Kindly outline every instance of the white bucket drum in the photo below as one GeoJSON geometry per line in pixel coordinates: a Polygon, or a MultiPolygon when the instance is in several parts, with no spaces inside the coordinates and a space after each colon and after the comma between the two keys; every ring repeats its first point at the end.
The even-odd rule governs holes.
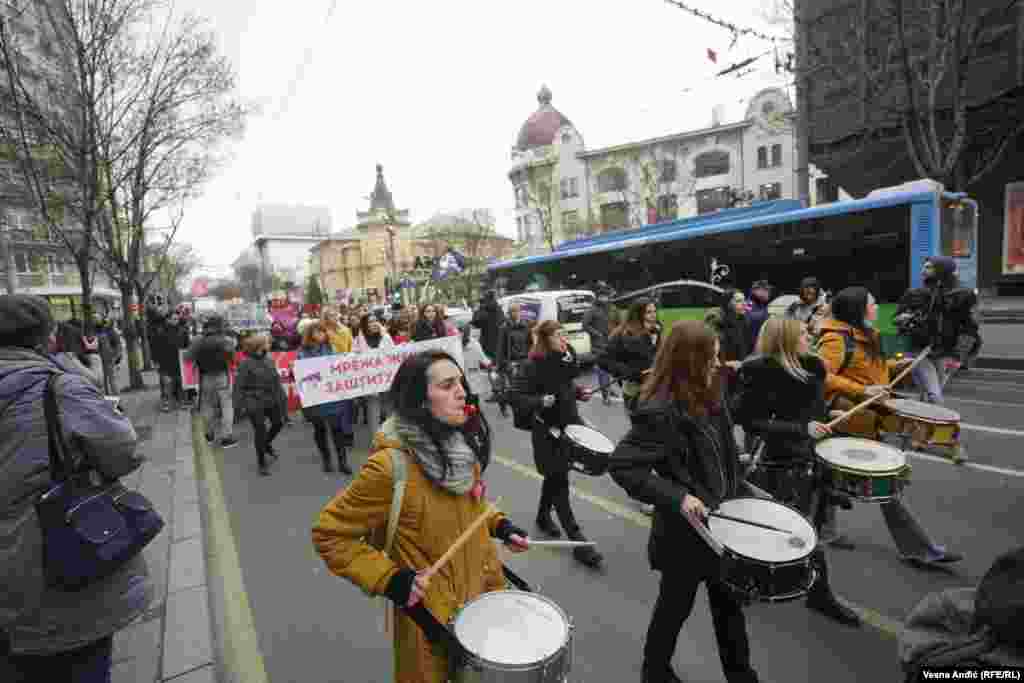
{"type": "Polygon", "coordinates": [[[750,521],[784,530],[788,533],[766,529],[736,521],[713,516],[707,520],[710,535],[724,548],[722,581],[755,601],[764,602],[782,602],[805,596],[816,577],[810,558],[818,541],[813,525],[796,509],[773,500],[758,498],[735,498],[723,502],[715,512],[731,517],[750,521]]]}
{"type": "Polygon", "coordinates": [[[571,424],[565,427],[563,431],[563,437],[566,448],[566,452],[572,469],[591,476],[601,476],[607,472],[611,456],[615,449],[615,443],[599,431],[584,425],[571,424]]]}
{"type": "Polygon", "coordinates": [[[861,502],[887,502],[898,496],[906,484],[909,471],[904,453],[898,449],[883,443],[855,437],[839,437],[821,440],[815,447],[816,454],[829,474],[831,487],[861,502]]]}
{"type": "Polygon", "coordinates": [[[566,614],[551,600],[535,593],[507,590],[486,593],[465,604],[452,618],[451,625],[454,636],[467,653],[467,661],[458,666],[451,677],[452,683],[564,683],[571,669],[572,657],[572,624],[566,614]]]}

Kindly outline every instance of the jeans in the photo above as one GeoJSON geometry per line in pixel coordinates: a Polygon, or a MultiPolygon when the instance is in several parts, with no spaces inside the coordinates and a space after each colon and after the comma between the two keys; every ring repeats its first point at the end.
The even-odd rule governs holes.
{"type": "Polygon", "coordinates": [[[682,570],[662,573],[659,591],[644,645],[644,668],[648,680],[654,683],[663,680],[670,669],[680,631],[691,613],[699,584],[705,581],[721,663],[728,683],[758,681],[750,666],[750,651],[745,619],[741,606],[728,589],[718,582],[695,575],[692,571],[682,570]]]}
{"type": "Polygon", "coordinates": [[[234,416],[232,392],[228,374],[210,375],[201,377],[201,411],[206,421],[206,435],[216,435],[219,421],[223,439],[231,438],[233,434],[234,416]],[[218,406],[221,410],[218,418],[218,406]]]}
{"type": "Polygon", "coordinates": [[[920,390],[924,401],[928,403],[943,405],[943,386],[946,380],[947,373],[943,358],[929,356],[918,364],[912,371],[913,378],[920,390]]]}
{"type": "Polygon", "coordinates": [[[595,373],[597,380],[597,382],[603,396],[607,397],[612,383],[612,379],[610,374],[599,366],[595,366],[595,373]]]}
{"type": "Polygon", "coordinates": [[[111,679],[113,636],[109,636],[83,647],[59,653],[43,655],[11,655],[6,644],[0,644],[0,679],[5,683],[109,683],[111,679]]]}
{"type": "Polygon", "coordinates": [[[274,440],[283,427],[283,421],[282,410],[277,402],[270,402],[260,405],[249,405],[248,415],[253,427],[254,443],[260,467],[266,467],[266,456],[274,440]],[[267,420],[271,425],[268,433],[267,429],[267,420]]]}
{"type": "Polygon", "coordinates": [[[882,513],[888,528],[896,546],[902,556],[923,559],[936,547],[926,532],[906,506],[902,500],[896,499],[880,505],[882,513]]]}

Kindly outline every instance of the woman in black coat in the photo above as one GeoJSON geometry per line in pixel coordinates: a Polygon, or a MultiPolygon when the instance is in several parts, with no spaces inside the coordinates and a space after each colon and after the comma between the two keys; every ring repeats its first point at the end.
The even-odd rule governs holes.
{"type": "Polygon", "coordinates": [[[655,505],[648,554],[652,569],[661,572],[660,589],[644,644],[643,683],[674,683],[681,680],[672,669],[671,662],[681,628],[691,612],[699,583],[705,582],[723,671],[729,683],[756,683],[759,679],[750,664],[749,644],[741,597],[720,581],[720,559],[693,527],[703,523],[708,509],[739,494],[742,482],[731,417],[722,393],[718,341],[713,331],[701,321],[678,321],[659,349],[653,369],[641,390],[631,429],[614,451],[610,469],[612,477],[634,500],[655,505]]]}
{"type": "MultiPolygon", "coordinates": [[[[581,372],[574,350],[567,344],[560,322],[549,320],[541,323],[535,328],[536,341],[519,374],[512,380],[511,399],[521,411],[535,416],[532,432],[532,442],[534,459],[538,472],[544,477],[536,522],[539,529],[551,537],[559,537],[561,533],[551,516],[553,507],[569,539],[580,541],[586,540],[571,508],[569,490],[569,464],[557,434],[569,424],[583,424],[576,404],[581,396],[573,381],[581,372]]],[[[603,563],[603,556],[591,546],[574,548],[574,557],[586,566],[597,568],[603,563]]]]}
{"type": "MultiPolygon", "coordinates": [[[[825,423],[827,412],[824,393],[827,371],[821,359],[810,354],[810,338],[805,325],[799,321],[771,318],[761,327],[756,355],[742,364],[734,406],[735,414],[745,433],[762,437],[765,443],[765,451],[761,462],[750,478],[753,483],[766,490],[779,500],[796,508],[809,518],[820,533],[827,509],[835,499],[825,490],[825,484],[808,471],[814,460],[814,442],[832,433],[825,423]]],[[[812,557],[819,576],[807,596],[806,605],[843,624],[856,627],[861,621],[856,614],[837,601],[831,589],[823,546],[819,544],[812,557]]]]}
{"type": "Polygon", "coordinates": [[[657,318],[657,308],[653,301],[645,298],[639,298],[630,305],[624,322],[611,332],[606,350],[597,359],[598,365],[603,369],[622,381],[624,402],[627,415],[631,415],[635,408],[640,389],[646,374],[652,367],[661,337],[661,326],[657,318]]]}

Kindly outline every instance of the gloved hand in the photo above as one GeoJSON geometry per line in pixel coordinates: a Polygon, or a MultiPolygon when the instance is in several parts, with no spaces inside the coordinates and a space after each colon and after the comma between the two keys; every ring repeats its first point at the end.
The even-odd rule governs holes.
{"type": "Polygon", "coordinates": [[[528,533],[524,530],[514,525],[506,518],[502,518],[496,527],[495,536],[514,551],[520,551],[528,549],[528,533]]]}
{"type": "Polygon", "coordinates": [[[402,568],[390,580],[384,592],[385,596],[400,608],[411,608],[422,600],[428,580],[418,576],[416,572],[407,568],[402,568]]]}

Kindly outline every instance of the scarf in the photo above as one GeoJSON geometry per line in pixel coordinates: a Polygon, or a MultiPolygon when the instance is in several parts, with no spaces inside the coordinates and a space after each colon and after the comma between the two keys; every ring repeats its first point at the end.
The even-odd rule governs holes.
{"type": "Polygon", "coordinates": [[[465,495],[473,489],[477,479],[477,461],[476,456],[460,431],[455,431],[444,445],[451,467],[446,477],[439,454],[432,440],[419,426],[402,420],[397,414],[385,421],[381,428],[385,435],[393,437],[402,442],[405,447],[415,458],[431,481],[455,495],[465,495]]]}

